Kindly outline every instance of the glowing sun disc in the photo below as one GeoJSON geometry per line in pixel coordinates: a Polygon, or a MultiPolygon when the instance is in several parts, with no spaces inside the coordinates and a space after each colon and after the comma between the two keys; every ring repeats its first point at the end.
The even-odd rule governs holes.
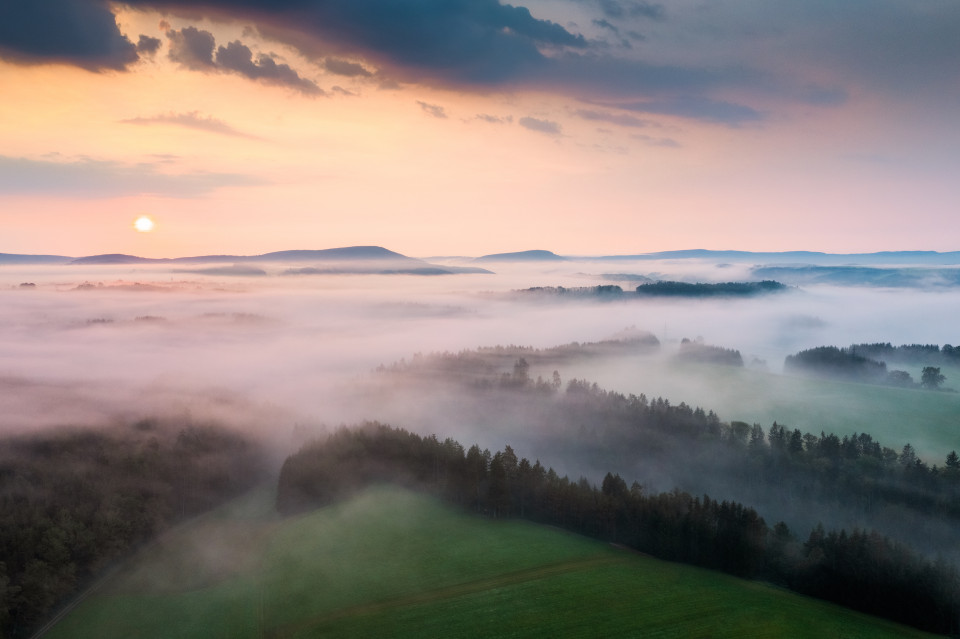
{"type": "Polygon", "coordinates": [[[139,232],[148,232],[152,231],[155,225],[152,219],[146,216],[141,216],[134,221],[134,228],[139,232]]]}

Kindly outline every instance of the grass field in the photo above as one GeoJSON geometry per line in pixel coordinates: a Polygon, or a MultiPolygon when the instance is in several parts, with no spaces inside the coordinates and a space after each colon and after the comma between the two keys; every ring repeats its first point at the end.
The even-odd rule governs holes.
{"type": "Polygon", "coordinates": [[[481,637],[916,637],[927,635],[785,591],[707,571],[660,561],[554,529],[522,522],[485,520],[456,513],[431,499],[393,487],[377,487],[348,502],[282,521],[271,514],[269,492],[258,492],[176,530],[148,549],[84,600],[45,636],[52,638],[136,638],[481,637]]]}
{"type": "MultiPolygon", "coordinates": [[[[841,436],[867,432],[883,445],[899,450],[908,442],[931,464],[943,465],[946,455],[952,450],[960,451],[960,393],[898,388],[775,374],[756,369],[668,363],[654,358],[638,357],[606,360],[598,365],[572,367],[566,374],[594,381],[602,387],[624,393],[644,393],[651,398],[661,396],[676,404],[682,402],[714,411],[725,421],[737,420],[761,424],[765,430],[774,422],[818,435],[823,431],[841,436]]],[[[948,387],[960,388],[960,369],[944,368],[948,387]]],[[[920,379],[920,371],[910,369],[914,379],[920,379]]]]}

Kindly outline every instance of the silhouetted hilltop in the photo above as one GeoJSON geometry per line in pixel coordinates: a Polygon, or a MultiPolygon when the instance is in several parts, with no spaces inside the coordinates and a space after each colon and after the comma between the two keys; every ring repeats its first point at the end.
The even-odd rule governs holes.
{"type": "Polygon", "coordinates": [[[474,261],[491,262],[510,262],[523,261],[527,262],[540,261],[564,261],[568,259],[547,250],[529,250],[518,252],[504,253],[485,255],[475,259],[474,261]]]}
{"type": "Polygon", "coordinates": [[[897,288],[904,288],[924,286],[934,287],[955,286],[960,285],[960,268],[924,268],[922,264],[904,268],[883,268],[867,266],[819,266],[815,265],[785,266],[765,266],[752,269],[752,274],[757,277],[772,278],[796,285],[826,284],[844,286],[871,286],[897,288]]]}
{"type": "MultiPolygon", "coordinates": [[[[960,251],[939,252],[935,251],[888,251],[844,254],[808,251],[758,252],[732,250],[690,249],[633,254],[565,257],[548,250],[532,250],[484,255],[473,259],[474,262],[555,262],[572,260],[599,261],[677,260],[698,259],[720,262],[752,262],[759,267],[772,264],[793,268],[814,266],[847,267],[913,265],[945,266],[960,265],[960,251]]],[[[287,250],[249,256],[231,255],[208,255],[167,258],[147,258],[123,254],[104,254],[77,258],[55,255],[37,255],[0,253],[0,264],[126,264],[176,262],[211,263],[233,263],[245,261],[326,261],[395,260],[428,263],[378,246],[352,246],[338,248],[311,250],[287,250]]],[[[838,277],[837,273],[813,272],[791,273],[809,278],[838,277]]],[[[464,272],[450,267],[441,266],[452,272],[464,272]]],[[[775,273],[762,274],[769,277],[775,273]]]]}
{"type": "Polygon", "coordinates": [[[406,256],[379,246],[354,246],[337,248],[316,250],[288,250],[268,253],[250,257],[245,259],[259,261],[335,261],[358,260],[398,260],[426,264],[421,260],[406,256]]]}
{"type": "Polygon", "coordinates": [[[146,258],[124,254],[102,254],[100,255],[88,256],[75,259],[70,262],[70,264],[79,265],[112,265],[135,264],[163,263],[173,261],[167,258],[146,258]]]}
{"type": "Polygon", "coordinates": [[[0,253],[0,264],[60,264],[67,263],[75,259],[73,257],[53,255],[37,255],[0,253]]]}
{"type": "Polygon", "coordinates": [[[250,264],[255,263],[287,263],[301,265],[284,270],[283,275],[352,274],[399,274],[418,275],[491,274],[489,270],[478,267],[437,265],[423,260],[406,256],[379,246],[353,246],[328,249],[308,250],[286,250],[250,256],[224,255],[213,255],[170,258],[147,258],[124,254],[107,254],[73,258],[63,258],[63,262],[78,265],[190,264],[199,265],[207,264],[222,265],[213,268],[178,271],[212,275],[266,275],[265,271],[250,264]]]}
{"type": "Polygon", "coordinates": [[[626,260],[701,259],[724,262],[737,262],[772,263],[802,265],[825,265],[834,266],[857,265],[955,265],[960,264],[960,251],[941,252],[933,251],[888,251],[869,253],[829,253],[809,251],[757,252],[748,251],[692,249],[646,253],[642,254],[600,256],[588,259],[605,261],[626,260]]]}
{"type": "Polygon", "coordinates": [[[378,246],[355,246],[318,250],[288,250],[250,256],[226,255],[213,255],[170,258],[147,258],[123,254],[108,254],[89,256],[71,260],[73,264],[133,264],[144,263],[189,262],[196,263],[251,262],[274,261],[279,262],[387,260],[408,262],[412,264],[427,264],[421,260],[411,258],[378,246]]]}

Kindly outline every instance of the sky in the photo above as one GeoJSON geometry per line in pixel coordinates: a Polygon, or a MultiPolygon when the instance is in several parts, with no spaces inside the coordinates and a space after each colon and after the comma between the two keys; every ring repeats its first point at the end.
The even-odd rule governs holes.
{"type": "Polygon", "coordinates": [[[675,0],[536,0],[514,5],[488,0],[78,0],[3,0],[0,4],[0,252],[81,256],[110,252],[160,257],[378,245],[412,256],[467,255],[545,248],[566,255],[630,254],[689,248],[855,252],[886,250],[957,250],[960,170],[960,4],[954,0],[675,0]],[[143,215],[153,219],[153,231],[137,232],[133,222],[143,215]]]}

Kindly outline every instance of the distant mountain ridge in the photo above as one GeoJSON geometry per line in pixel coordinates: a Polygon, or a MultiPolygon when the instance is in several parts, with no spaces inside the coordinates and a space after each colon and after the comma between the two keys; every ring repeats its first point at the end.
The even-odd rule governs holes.
{"type": "Polygon", "coordinates": [[[529,250],[527,251],[504,253],[485,255],[474,259],[475,262],[500,262],[521,261],[525,262],[540,261],[564,261],[568,259],[546,250],[529,250]]]}
{"type": "Polygon", "coordinates": [[[249,256],[229,255],[211,255],[169,258],[147,258],[123,254],[107,254],[90,256],[74,259],[69,263],[76,264],[97,264],[104,265],[117,264],[180,263],[275,262],[386,260],[425,264],[427,263],[378,246],[353,246],[329,249],[307,250],[287,250],[249,256]]]}
{"type": "Polygon", "coordinates": [[[743,261],[825,265],[860,265],[871,264],[960,265],[960,251],[939,252],[935,251],[886,251],[867,253],[830,253],[809,251],[757,252],[730,250],[691,249],[628,255],[615,255],[584,258],[590,260],[653,260],[676,259],[707,259],[737,262],[743,261]]]}
{"type": "MultiPolygon", "coordinates": [[[[635,254],[587,256],[563,256],[547,250],[533,250],[485,255],[469,260],[473,262],[536,262],[587,261],[636,261],[700,259],[761,264],[836,266],[867,265],[960,265],[960,251],[939,252],[935,251],[884,251],[869,253],[830,253],[811,251],[758,252],[731,250],[689,249],[635,254]]],[[[377,246],[351,246],[326,249],[287,250],[255,255],[207,255],[171,258],[148,258],[119,253],[76,257],[65,256],[0,253],[0,264],[57,264],[106,265],[182,263],[209,264],[225,264],[259,262],[342,262],[381,261],[394,263],[394,269],[429,268],[457,272],[483,272],[465,267],[439,266],[377,246]]]]}
{"type": "Polygon", "coordinates": [[[488,274],[492,272],[481,267],[436,265],[423,260],[406,256],[379,246],[353,246],[328,249],[280,251],[250,256],[228,255],[211,255],[169,258],[147,258],[134,255],[116,253],[79,257],[0,254],[0,264],[132,265],[155,264],[176,266],[193,265],[217,265],[212,268],[175,269],[179,272],[214,275],[266,275],[265,271],[251,265],[255,263],[284,263],[297,264],[312,263],[311,267],[287,269],[282,275],[343,274],[401,274],[424,275],[469,274],[488,274]]]}
{"type": "Polygon", "coordinates": [[[65,256],[49,255],[13,254],[0,253],[0,264],[61,264],[70,262],[77,258],[65,256]]]}

